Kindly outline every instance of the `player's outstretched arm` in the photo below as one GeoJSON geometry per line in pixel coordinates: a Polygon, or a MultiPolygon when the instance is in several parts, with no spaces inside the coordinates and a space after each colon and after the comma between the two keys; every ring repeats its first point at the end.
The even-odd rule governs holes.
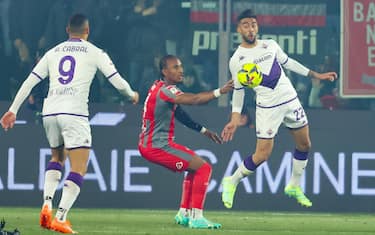
{"type": "Polygon", "coordinates": [[[4,130],[6,131],[14,126],[16,120],[16,116],[19,109],[21,105],[24,101],[29,95],[33,87],[41,81],[41,80],[31,73],[23,83],[17,93],[12,104],[9,109],[9,111],[4,114],[0,120],[1,125],[4,130]]]}
{"type": "Polygon", "coordinates": [[[305,76],[309,76],[309,77],[321,80],[328,80],[333,81],[338,78],[336,72],[333,72],[319,73],[309,69],[297,61],[291,58],[288,58],[287,62],[283,64],[283,68],[284,67],[292,71],[302,75],[305,76]]]}
{"type": "Polygon", "coordinates": [[[184,93],[180,95],[179,95],[175,98],[174,103],[178,104],[193,105],[202,104],[206,103],[215,98],[218,98],[220,95],[225,94],[229,92],[233,89],[233,80],[229,80],[225,85],[212,91],[201,92],[196,94],[190,93],[184,93]]]}
{"type": "Polygon", "coordinates": [[[13,112],[9,111],[7,111],[2,117],[0,120],[1,125],[4,130],[6,131],[10,128],[13,128],[14,125],[16,120],[16,116],[13,112]]]}
{"type": "Polygon", "coordinates": [[[336,72],[332,72],[320,73],[310,70],[308,74],[309,77],[322,80],[326,80],[333,81],[337,79],[337,74],[336,72]]]}
{"type": "Polygon", "coordinates": [[[134,91],[133,91],[128,82],[124,79],[118,74],[115,75],[109,79],[109,82],[123,95],[129,98],[133,104],[137,104],[139,101],[139,96],[138,92],[134,91]]]}
{"type": "Polygon", "coordinates": [[[180,105],[179,104],[176,108],[175,113],[175,118],[180,122],[189,128],[203,134],[210,139],[215,142],[221,144],[223,143],[220,137],[215,133],[207,129],[200,124],[194,121],[187,112],[184,111],[180,105]]]}

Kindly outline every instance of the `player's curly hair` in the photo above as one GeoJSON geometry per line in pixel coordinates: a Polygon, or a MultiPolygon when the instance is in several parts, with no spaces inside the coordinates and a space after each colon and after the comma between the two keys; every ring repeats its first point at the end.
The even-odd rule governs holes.
{"type": "Polygon", "coordinates": [[[159,64],[159,72],[162,79],[164,76],[162,72],[163,69],[167,67],[167,61],[171,59],[177,59],[178,57],[174,55],[169,55],[171,54],[167,55],[166,55],[161,58],[159,64]]]}
{"type": "Polygon", "coordinates": [[[242,19],[247,18],[254,18],[256,19],[257,17],[253,10],[251,9],[247,9],[245,10],[238,15],[237,19],[237,23],[239,23],[242,19]]]}

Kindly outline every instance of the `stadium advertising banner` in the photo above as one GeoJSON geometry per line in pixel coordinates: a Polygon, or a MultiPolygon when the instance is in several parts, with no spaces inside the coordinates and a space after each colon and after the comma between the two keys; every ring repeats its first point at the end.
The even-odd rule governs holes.
{"type": "MultiPolygon", "coordinates": [[[[309,65],[315,64],[322,59],[325,53],[327,39],[326,18],[326,3],[320,3],[301,1],[297,4],[273,2],[262,3],[254,1],[248,1],[238,0],[233,2],[232,15],[232,32],[230,36],[230,50],[233,52],[241,41],[240,37],[236,32],[236,17],[244,9],[251,8],[256,11],[258,20],[260,26],[259,37],[262,39],[272,39],[276,40],[289,56],[302,61],[309,65]]],[[[190,19],[192,23],[192,46],[191,53],[195,58],[204,60],[208,55],[217,56],[218,45],[219,41],[218,36],[219,4],[218,0],[203,1],[193,0],[191,10],[190,19]]]]}
{"type": "Polygon", "coordinates": [[[375,97],[375,2],[372,0],[341,0],[341,26],[342,30],[341,39],[341,77],[340,90],[341,96],[351,98],[356,98],[375,97]]]}
{"type": "MultiPolygon", "coordinates": [[[[91,111],[90,121],[92,126],[93,141],[88,168],[80,195],[76,203],[76,207],[115,208],[159,208],[176,209],[179,205],[183,174],[174,173],[148,162],[141,157],[137,148],[138,135],[141,123],[141,107],[125,106],[123,112],[118,112],[119,107],[94,105],[91,111]]],[[[372,135],[375,130],[373,123],[375,116],[374,112],[356,111],[340,111],[313,110],[307,111],[311,126],[311,136],[313,144],[306,172],[303,178],[303,187],[314,204],[310,211],[349,212],[374,212],[375,208],[373,201],[375,194],[375,153],[372,135]],[[351,125],[352,120],[356,120],[357,125],[351,125]]],[[[36,125],[21,113],[17,125],[7,133],[0,130],[0,206],[40,206],[42,201],[42,191],[46,166],[51,154],[42,126],[36,125]]],[[[275,148],[269,161],[258,168],[255,174],[241,181],[238,187],[233,210],[305,211],[292,199],[287,198],[282,192],[291,174],[292,154],[294,148],[290,133],[282,127],[275,141],[275,148]]],[[[240,128],[232,142],[221,145],[215,144],[202,135],[192,131],[181,125],[176,125],[176,141],[188,146],[213,165],[213,172],[206,201],[207,209],[224,210],[221,200],[221,190],[220,183],[223,177],[232,173],[247,155],[253,152],[255,145],[255,129],[240,128]]],[[[186,107],[192,117],[216,132],[220,132],[229,114],[227,109],[203,106],[204,107],[186,107]]],[[[1,113],[8,108],[8,104],[0,106],[1,113]]],[[[65,164],[65,178],[69,170],[69,164],[65,164]]],[[[61,197],[61,189],[56,194],[55,201],[61,197]]]]}

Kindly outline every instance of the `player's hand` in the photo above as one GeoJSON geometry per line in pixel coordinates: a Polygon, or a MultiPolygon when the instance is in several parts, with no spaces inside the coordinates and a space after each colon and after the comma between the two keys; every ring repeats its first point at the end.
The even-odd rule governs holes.
{"type": "Polygon", "coordinates": [[[206,130],[203,134],[216,143],[220,144],[224,143],[223,142],[219,135],[218,134],[207,129],[206,130]]]}
{"type": "Polygon", "coordinates": [[[227,142],[232,140],[235,132],[237,128],[237,126],[234,122],[230,121],[232,122],[227,123],[224,128],[221,134],[221,136],[224,142],[227,142]]]}
{"type": "Polygon", "coordinates": [[[14,125],[16,120],[16,115],[12,112],[9,111],[5,113],[0,120],[1,125],[4,130],[6,131],[10,128],[13,128],[14,125]]]}
{"type": "Polygon", "coordinates": [[[234,86],[234,82],[231,78],[231,80],[227,81],[225,85],[220,88],[220,92],[221,94],[225,94],[231,91],[231,89],[232,91],[234,86]]]}
{"type": "Polygon", "coordinates": [[[328,80],[332,82],[337,79],[337,73],[335,72],[330,72],[322,73],[312,72],[311,74],[313,78],[316,78],[322,80],[328,80]]]}
{"type": "Polygon", "coordinates": [[[131,99],[133,104],[137,104],[139,101],[139,93],[137,92],[135,92],[134,96],[131,98],[133,99],[131,99]]]}

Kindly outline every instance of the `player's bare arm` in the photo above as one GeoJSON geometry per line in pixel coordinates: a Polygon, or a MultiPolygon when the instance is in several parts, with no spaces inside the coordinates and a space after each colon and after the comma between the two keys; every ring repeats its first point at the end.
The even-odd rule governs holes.
{"type": "Polygon", "coordinates": [[[241,115],[239,114],[241,113],[233,112],[232,111],[231,119],[225,126],[221,134],[221,136],[224,142],[227,142],[232,140],[235,132],[240,122],[241,115]]]}
{"type": "Polygon", "coordinates": [[[233,89],[233,80],[229,80],[227,83],[220,88],[216,89],[217,90],[211,91],[203,92],[195,94],[193,93],[184,93],[176,97],[175,102],[177,104],[193,105],[202,104],[206,103],[213,99],[218,97],[223,94],[225,94],[229,92],[233,89]]]}
{"type": "Polygon", "coordinates": [[[337,79],[337,74],[336,72],[332,72],[320,73],[310,70],[308,74],[309,77],[321,80],[330,80],[332,82],[337,79]]]}

